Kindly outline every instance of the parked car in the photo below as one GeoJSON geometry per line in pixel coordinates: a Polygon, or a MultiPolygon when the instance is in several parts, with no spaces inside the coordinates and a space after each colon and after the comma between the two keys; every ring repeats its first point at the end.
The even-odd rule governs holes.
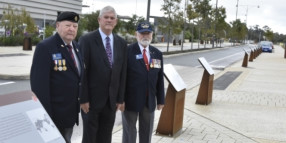
{"type": "Polygon", "coordinates": [[[258,45],[258,47],[262,49],[263,52],[268,52],[272,53],[272,52],[274,49],[273,43],[270,41],[261,41],[258,45]]]}

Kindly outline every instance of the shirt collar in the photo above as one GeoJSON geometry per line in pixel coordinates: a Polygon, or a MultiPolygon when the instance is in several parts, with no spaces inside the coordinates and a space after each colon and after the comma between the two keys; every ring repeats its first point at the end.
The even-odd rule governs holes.
{"type": "MultiPolygon", "coordinates": [[[[143,51],[144,47],[138,42],[139,48],[140,46],[140,50],[143,54],[143,51]]],[[[149,45],[145,48],[147,53],[149,53],[149,45]]]]}
{"type": "Polygon", "coordinates": [[[112,40],[113,38],[113,34],[111,33],[110,35],[106,35],[99,27],[99,30],[102,40],[105,40],[107,36],[112,40]]]}

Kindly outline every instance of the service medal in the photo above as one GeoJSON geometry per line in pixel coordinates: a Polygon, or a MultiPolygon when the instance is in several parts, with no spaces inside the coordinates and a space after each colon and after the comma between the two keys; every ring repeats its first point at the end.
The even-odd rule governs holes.
{"type": "Polygon", "coordinates": [[[58,60],[59,65],[58,70],[61,71],[62,71],[62,60],[58,60]]]}
{"type": "Polygon", "coordinates": [[[54,60],[54,65],[55,63],[54,70],[57,71],[58,69],[57,64],[57,60],[54,60]]]}
{"type": "Polygon", "coordinates": [[[66,71],[67,70],[66,63],[65,59],[62,60],[63,64],[63,71],[66,71]]]}

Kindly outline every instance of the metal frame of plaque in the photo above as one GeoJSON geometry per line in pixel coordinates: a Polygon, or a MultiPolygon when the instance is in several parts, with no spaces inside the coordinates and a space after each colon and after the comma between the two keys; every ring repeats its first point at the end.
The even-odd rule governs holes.
{"type": "Polygon", "coordinates": [[[247,53],[246,49],[243,48],[245,52],[244,59],[243,60],[242,67],[247,67],[248,65],[248,51],[247,53]]]}
{"type": "Polygon", "coordinates": [[[205,59],[204,57],[200,57],[198,60],[201,64],[204,69],[205,69],[203,75],[199,90],[196,102],[196,104],[207,105],[211,103],[212,101],[213,84],[214,76],[214,72],[208,63],[205,59]]]}
{"type": "Polygon", "coordinates": [[[0,143],[4,142],[15,143],[65,143],[64,139],[51,119],[43,107],[40,102],[36,97],[31,91],[24,91],[20,92],[12,93],[10,94],[0,95],[0,143]]]}
{"type": "Polygon", "coordinates": [[[166,97],[165,105],[163,109],[162,110],[158,124],[156,131],[156,133],[172,136],[182,129],[183,123],[184,108],[185,98],[186,85],[180,76],[175,69],[171,64],[166,64],[168,65],[164,65],[164,74],[169,83],[167,90],[166,97]]]}

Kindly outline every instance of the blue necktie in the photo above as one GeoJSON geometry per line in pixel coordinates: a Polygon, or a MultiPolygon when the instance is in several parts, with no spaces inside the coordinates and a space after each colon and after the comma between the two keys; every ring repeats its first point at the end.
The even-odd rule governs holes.
{"type": "Polygon", "coordinates": [[[111,69],[112,67],[112,52],[111,48],[110,39],[109,37],[106,37],[106,52],[110,65],[111,69]]]}

